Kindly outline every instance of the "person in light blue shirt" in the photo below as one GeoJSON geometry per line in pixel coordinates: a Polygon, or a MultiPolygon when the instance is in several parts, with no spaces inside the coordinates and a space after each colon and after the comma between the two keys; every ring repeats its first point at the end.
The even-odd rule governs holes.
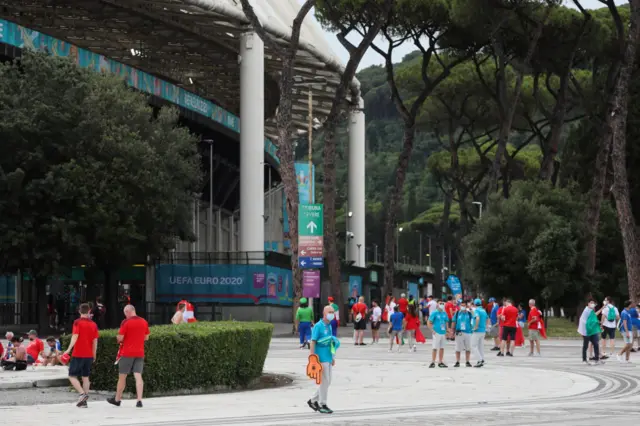
{"type": "Polygon", "coordinates": [[[472,341],[471,343],[474,353],[478,360],[475,366],[477,368],[484,366],[484,340],[487,329],[487,322],[489,322],[489,316],[483,308],[481,299],[475,299],[474,302],[475,307],[473,321],[472,325],[473,329],[472,341]]]}
{"type": "Polygon", "coordinates": [[[456,362],[454,367],[460,367],[460,360],[461,352],[465,351],[466,366],[471,368],[470,358],[471,352],[472,318],[473,314],[467,306],[466,300],[459,300],[459,309],[452,318],[452,326],[455,332],[455,338],[456,350],[455,348],[456,362]]]}
{"type": "Polygon", "coordinates": [[[499,332],[498,315],[497,316],[501,304],[496,301],[494,304],[490,314],[491,330],[491,334],[494,338],[494,347],[491,351],[500,351],[500,336],[498,336],[499,332]]]}
{"type": "MultiPolygon", "coordinates": [[[[389,328],[388,333],[390,337],[389,352],[391,352],[393,348],[394,341],[402,336],[403,330],[403,326],[404,316],[399,310],[399,306],[394,306],[394,311],[391,315],[389,319],[389,328]]],[[[401,347],[398,343],[398,350],[399,352],[401,347]]]]}
{"type": "Polygon", "coordinates": [[[329,305],[324,308],[322,320],[315,324],[312,330],[311,336],[310,355],[316,354],[322,367],[322,378],[321,382],[312,398],[307,401],[308,406],[315,411],[329,414],[333,412],[327,405],[328,391],[332,378],[332,369],[335,364],[335,354],[340,345],[339,340],[332,335],[331,321],[335,319],[335,312],[333,306],[329,305]]]}
{"type": "Polygon", "coordinates": [[[616,355],[618,361],[621,362],[622,360],[622,356],[625,355],[626,357],[626,362],[630,362],[630,354],[633,344],[633,320],[630,311],[633,307],[633,302],[628,300],[625,304],[625,309],[621,312],[620,317],[620,321],[619,328],[621,332],[625,345],[618,355],[616,355]]]}
{"type": "Polygon", "coordinates": [[[438,355],[439,361],[438,365],[441,369],[449,367],[443,362],[444,354],[444,350],[448,328],[449,319],[445,311],[445,303],[439,299],[436,311],[430,314],[428,325],[432,333],[433,340],[432,351],[432,362],[428,368],[435,368],[436,359],[436,355],[438,355]]]}

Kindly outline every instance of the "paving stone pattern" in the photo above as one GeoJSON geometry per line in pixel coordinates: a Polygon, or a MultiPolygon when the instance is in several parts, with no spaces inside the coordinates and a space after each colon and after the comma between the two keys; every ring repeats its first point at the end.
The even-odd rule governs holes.
{"type": "Polygon", "coordinates": [[[225,394],[146,399],[144,409],[135,409],[135,401],[124,401],[122,407],[112,407],[97,398],[89,399],[89,409],[77,409],[68,403],[43,404],[41,398],[34,407],[3,406],[0,395],[0,415],[6,425],[18,421],[23,425],[78,425],[82,424],[132,426],[283,425],[351,425],[355,424],[380,425],[384,424],[465,426],[470,425],[569,425],[594,426],[612,422],[635,421],[640,413],[640,367],[611,361],[602,366],[583,366],[580,357],[580,341],[543,341],[543,357],[527,358],[525,349],[517,349],[514,358],[497,358],[494,352],[486,352],[487,365],[483,368],[454,368],[454,345],[447,345],[445,354],[449,369],[429,369],[428,364],[431,358],[430,341],[418,347],[417,353],[409,353],[405,346],[401,352],[388,353],[386,343],[355,348],[350,338],[342,338],[329,396],[329,406],[336,411],[332,416],[313,413],[306,405],[306,401],[315,389],[315,385],[303,375],[308,351],[298,349],[297,341],[291,338],[275,338],[272,343],[265,369],[269,372],[292,375],[295,379],[292,385],[284,388],[225,394]]]}

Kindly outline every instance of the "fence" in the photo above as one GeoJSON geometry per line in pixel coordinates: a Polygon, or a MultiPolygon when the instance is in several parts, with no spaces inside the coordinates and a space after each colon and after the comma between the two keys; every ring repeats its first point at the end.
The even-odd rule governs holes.
{"type": "MultiPolygon", "coordinates": [[[[146,319],[150,325],[156,325],[169,324],[172,317],[175,313],[177,304],[173,303],[158,303],[150,302],[145,304],[144,312],[140,312],[138,308],[138,313],[146,319]]],[[[195,318],[199,321],[222,321],[222,304],[218,303],[193,303],[195,318]]]]}
{"type": "Polygon", "coordinates": [[[225,264],[254,265],[261,264],[286,268],[290,268],[290,256],[280,253],[267,251],[265,252],[171,252],[155,260],[155,264],[225,264]]]}
{"type": "Polygon", "coordinates": [[[37,324],[37,302],[23,302],[21,303],[0,303],[0,325],[4,328],[15,325],[37,324]]]}

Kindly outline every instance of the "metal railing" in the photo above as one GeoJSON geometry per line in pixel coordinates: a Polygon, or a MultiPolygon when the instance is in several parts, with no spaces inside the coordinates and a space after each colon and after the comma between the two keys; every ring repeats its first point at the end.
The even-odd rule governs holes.
{"type": "Polygon", "coordinates": [[[290,267],[290,257],[281,253],[266,251],[264,252],[171,252],[155,260],[156,264],[237,264],[241,265],[260,264],[283,267],[290,267]]]}
{"type": "Polygon", "coordinates": [[[13,302],[15,303],[0,303],[0,327],[7,328],[13,325],[36,324],[37,322],[37,302],[23,302],[19,303],[13,302]]]}
{"type": "MultiPolygon", "coordinates": [[[[395,263],[395,270],[410,273],[416,274],[420,274],[424,273],[433,275],[437,274],[434,267],[426,265],[425,266],[421,266],[417,264],[410,264],[399,262],[401,263],[395,263]]],[[[384,264],[380,262],[369,262],[366,266],[373,266],[384,267],[384,264]]]]}
{"type": "MultiPolygon", "coordinates": [[[[161,303],[149,302],[144,305],[144,312],[140,312],[138,308],[138,313],[147,320],[150,325],[157,325],[170,324],[171,319],[176,311],[176,303],[161,303]]],[[[193,303],[194,309],[194,316],[199,321],[219,321],[223,320],[222,313],[222,303],[193,303]]]]}

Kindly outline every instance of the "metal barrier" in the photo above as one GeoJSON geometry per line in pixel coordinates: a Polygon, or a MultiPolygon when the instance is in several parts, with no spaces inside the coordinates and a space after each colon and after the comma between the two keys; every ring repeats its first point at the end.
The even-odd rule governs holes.
{"type": "MultiPolygon", "coordinates": [[[[150,325],[157,325],[170,324],[171,319],[176,311],[176,303],[158,303],[150,302],[145,304],[143,313],[138,308],[138,313],[146,319],[150,325]]],[[[195,318],[199,321],[222,321],[222,304],[218,303],[193,303],[195,318]]]]}
{"type": "Polygon", "coordinates": [[[12,325],[33,324],[37,323],[37,302],[22,302],[20,303],[0,303],[0,326],[7,327],[12,325]]]}

